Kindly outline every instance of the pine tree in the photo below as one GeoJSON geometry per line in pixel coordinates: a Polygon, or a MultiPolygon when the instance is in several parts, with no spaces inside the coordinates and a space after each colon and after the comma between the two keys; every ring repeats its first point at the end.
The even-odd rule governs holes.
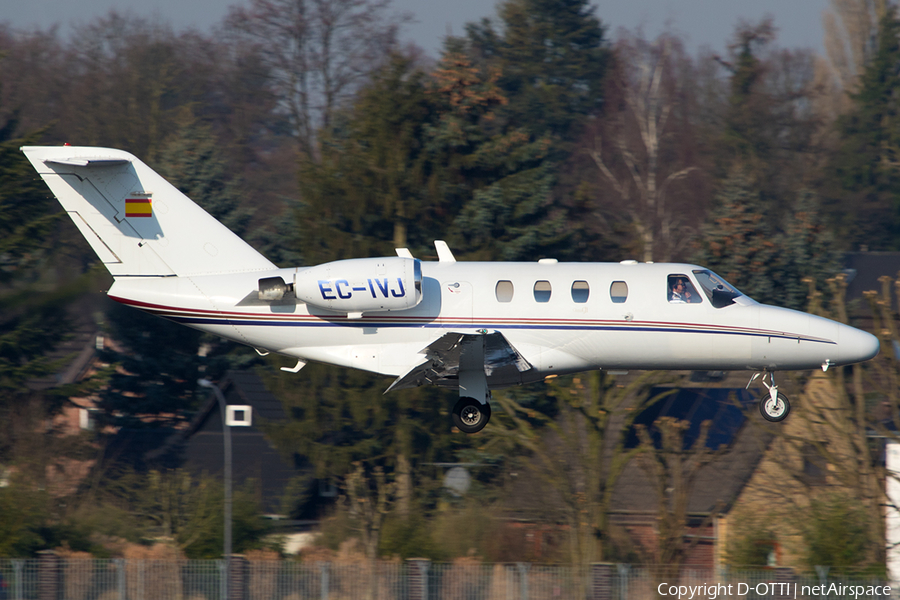
{"type": "Polygon", "coordinates": [[[610,55],[604,36],[604,29],[587,0],[507,0],[497,7],[503,30],[497,35],[488,22],[469,27],[469,37],[486,59],[495,55],[502,74],[499,85],[510,101],[507,110],[515,126],[526,127],[536,139],[547,134],[557,140],[569,140],[580,133],[572,129],[582,118],[597,111],[602,105],[602,82],[610,55]]]}
{"type": "Polygon", "coordinates": [[[19,139],[13,135],[18,122],[12,118],[0,128],[0,461],[7,460],[16,435],[14,415],[25,407],[29,400],[38,401],[48,413],[60,408],[62,397],[53,398],[34,389],[29,383],[50,375],[57,367],[46,356],[71,329],[65,303],[72,298],[72,291],[48,274],[52,272],[52,264],[60,247],[54,243],[61,213],[58,206],[19,148],[36,141],[36,134],[19,139]]]}
{"type": "MultiPolygon", "coordinates": [[[[501,101],[495,104],[485,103],[478,108],[493,135],[480,141],[477,133],[468,139],[481,146],[477,153],[487,177],[469,190],[453,226],[453,239],[474,258],[532,259],[536,256],[553,256],[563,259],[574,258],[572,238],[578,227],[567,227],[573,219],[557,185],[560,166],[574,149],[574,141],[583,134],[579,124],[599,111],[603,102],[602,83],[610,56],[603,27],[586,0],[508,0],[498,5],[499,29],[488,20],[468,26],[465,38],[448,40],[441,68],[448,74],[464,75],[465,68],[479,74],[481,82],[472,89],[489,85],[501,101]],[[451,63],[462,58],[469,63],[455,66],[451,63]]],[[[467,85],[465,76],[456,79],[467,85]]]]}
{"type": "Polygon", "coordinates": [[[509,102],[499,86],[500,70],[492,65],[477,65],[467,54],[465,44],[451,41],[435,72],[435,94],[440,104],[438,122],[427,128],[429,149],[434,164],[445,214],[454,216],[448,236],[466,257],[482,259],[498,258],[508,260],[529,258],[563,244],[565,236],[563,218],[549,206],[554,177],[547,157],[552,143],[547,136],[533,141],[526,127],[514,127],[502,113],[509,102]]]}
{"type": "MultiPolygon", "coordinates": [[[[100,358],[116,367],[107,384],[99,393],[98,407],[102,412],[98,418],[102,423],[126,428],[168,426],[187,420],[198,399],[196,391],[204,359],[198,355],[201,333],[130,307],[113,304],[107,309],[107,332],[114,343],[99,352],[100,358]]],[[[216,377],[214,373],[203,372],[203,376],[216,377]]]]}
{"type": "MultiPolygon", "coordinates": [[[[472,444],[471,437],[452,434],[448,413],[454,399],[449,397],[446,391],[433,387],[424,387],[383,394],[389,381],[365,372],[321,365],[311,365],[304,369],[302,381],[267,376],[267,385],[282,402],[291,420],[284,424],[272,424],[267,431],[281,453],[311,463],[318,479],[342,484],[362,467],[364,477],[372,479],[379,468],[393,487],[396,512],[406,519],[412,505],[417,504],[423,511],[434,506],[428,492],[434,488],[433,471],[427,463],[452,460],[454,450],[472,444]]],[[[293,514],[301,514],[310,507],[293,506],[293,514]]]]}
{"type": "Polygon", "coordinates": [[[724,153],[721,158],[727,161],[726,168],[735,162],[747,164],[757,177],[761,175],[773,149],[773,128],[772,107],[764,88],[765,65],[757,54],[774,38],[774,29],[770,20],[765,20],[755,27],[745,26],[737,28],[735,43],[731,46],[733,54],[731,63],[726,65],[731,72],[729,97],[725,115],[723,138],[724,153]]]}
{"type": "Polygon", "coordinates": [[[762,207],[759,190],[749,175],[737,166],[725,181],[715,199],[716,206],[711,213],[707,224],[702,228],[694,261],[713,270],[743,292],[762,302],[771,302],[775,288],[771,270],[776,261],[778,250],[775,238],[777,230],[767,218],[762,207]]]}
{"type": "Polygon", "coordinates": [[[176,132],[163,146],[156,166],[160,174],[187,196],[238,235],[244,235],[253,210],[240,205],[238,190],[239,182],[232,178],[219,142],[214,135],[209,126],[199,121],[189,111],[179,117],[180,125],[176,132]]]}
{"type": "Polygon", "coordinates": [[[828,228],[821,210],[821,203],[817,195],[806,189],[802,189],[791,207],[779,243],[780,250],[778,263],[781,273],[776,282],[777,290],[777,305],[804,311],[808,309],[809,285],[803,281],[809,277],[817,287],[824,289],[828,279],[838,274],[841,270],[841,256],[832,231],[828,228]]]}
{"type": "Polygon", "coordinates": [[[395,55],[389,63],[373,75],[371,83],[361,91],[352,107],[336,115],[332,127],[321,133],[321,155],[317,160],[305,159],[301,162],[300,183],[303,200],[298,212],[302,257],[313,264],[334,259],[393,254],[393,247],[421,247],[427,237],[430,200],[426,183],[427,160],[423,152],[423,128],[431,117],[432,108],[424,83],[425,74],[414,66],[408,58],[395,55]]]}
{"type": "Polygon", "coordinates": [[[808,190],[802,190],[790,207],[783,223],[768,215],[762,205],[761,192],[744,170],[735,168],[716,198],[716,205],[700,235],[694,261],[715,271],[743,292],[760,302],[801,310],[807,309],[809,284],[803,281],[808,277],[821,286],[840,271],[840,256],[836,249],[833,236],[821,217],[818,198],[808,190]]]}

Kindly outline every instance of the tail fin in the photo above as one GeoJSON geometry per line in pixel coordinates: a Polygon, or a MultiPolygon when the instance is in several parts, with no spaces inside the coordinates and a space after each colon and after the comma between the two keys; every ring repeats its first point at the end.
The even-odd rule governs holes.
{"type": "Polygon", "coordinates": [[[55,147],[23,147],[22,150],[52,191],[101,260],[114,277],[184,276],[275,269],[274,265],[133,155],[120,150],[88,147],[59,146],[55,147]]]}

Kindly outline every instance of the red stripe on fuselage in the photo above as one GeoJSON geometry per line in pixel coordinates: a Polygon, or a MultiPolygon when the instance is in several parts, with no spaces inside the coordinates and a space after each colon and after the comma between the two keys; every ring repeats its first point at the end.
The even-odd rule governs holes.
{"type": "Polygon", "coordinates": [[[762,336],[797,338],[809,341],[834,342],[823,338],[819,338],[787,332],[721,325],[679,322],[606,320],[587,319],[509,318],[500,317],[486,318],[388,316],[366,317],[351,319],[343,315],[325,317],[317,315],[281,315],[188,308],[169,306],[128,299],[115,296],[109,296],[115,301],[156,314],[160,316],[229,319],[258,321],[261,325],[272,321],[319,322],[332,322],[336,321],[370,325],[374,323],[407,324],[411,326],[432,323],[475,327],[487,323],[520,327],[530,325],[537,327],[557,326],[564,327],[600,327],[614,325],[618,327],[632,327],[636,330],[643,327],[653,327],[693,329],[700,333],[704,331],[762,336]]]}

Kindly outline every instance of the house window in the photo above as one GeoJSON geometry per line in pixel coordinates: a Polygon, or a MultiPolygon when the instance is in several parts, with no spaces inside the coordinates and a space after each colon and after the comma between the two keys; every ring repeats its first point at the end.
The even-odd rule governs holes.
{"type": "Polygon", "coordinates": [[[628,295],[628,287],[625,281],[615,281],[611,284],[610,291],[610,296],[613,303],[625,303],[628,295]]]}
{"type": "Polygon", "coordinates": [[[514,288],[512,282],[507,280],[502,280],[497,282],[495,290],[496,297],[498,302],[511,302],[514,292],[514,288]]]}
{"type": "Polygon", "coordinates": [[[552,293],[550,282],[545,280],[541,280],[536,282],[534,286],[534,295],[535,301],[543,303],[549,301],[552,293]]]}
{"type": "Polygon", "coordinates": [[[226,405],[226,425],[231,426],[252,426],[252,407],[248,405],[226,405]]]}
{"type": "Polygon", "coordinates": [[[319,496],[325,498],[333,498],[338,496],[338,490],[336,486],[332,481],[328,480],[322,480],[318,480],[319,488],[319,496]]]}
{"type": "Polygon", "coordinates": [[[828,482],[828,462],[816,448],[814,445],[808,443],[803,445],[801,452],[803,459],[803,479],[809,486],[825,486],[828,482]]]}
{"type": "Polygon", "coordinates": [[[96,431],[98,409],[94,408],[78,408],[79,416],[79,425],[81,429],[92,431],[96,431]]]}
{"type": "Polygon", "coordinates": [[[575,303],[586,303],[590,294],[589,284],[585,281],[575,281],[572,285],[571,292],[572,298],[575,303]]]}

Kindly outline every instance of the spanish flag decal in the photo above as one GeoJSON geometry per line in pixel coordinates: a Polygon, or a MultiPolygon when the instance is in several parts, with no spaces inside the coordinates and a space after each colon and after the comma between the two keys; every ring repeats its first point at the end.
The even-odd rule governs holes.
{"type": "Polygon", "coordinates": [[[126,217],[152,217],[151,199],[147,198],[127,198],[125,202],[126,217]]]}

